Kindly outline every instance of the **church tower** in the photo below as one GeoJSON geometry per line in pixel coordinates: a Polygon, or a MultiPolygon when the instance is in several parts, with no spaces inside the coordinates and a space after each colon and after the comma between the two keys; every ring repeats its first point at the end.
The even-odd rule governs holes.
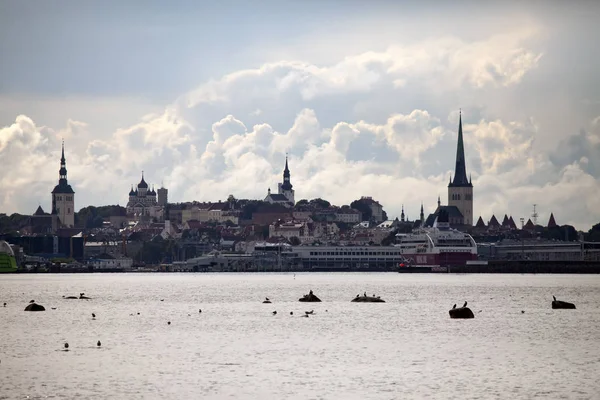
{"type": "Polygon", "coordinates": [[[473,226],[473,187],[470,179],[467,179],[462,127],[462,117],[459,111],[459,118],[458,139],[454,179],[451,178],[448,188],[448,205],[457,207],[462,214],[464,219],[464,225],[473,226]]]}
{"type": "Polygon", "coordinates": [[[60,162],[59,179],[58,185],[52,190],[52,214],[58,215],[61,224],[66,227],[74,227],[74,192],[71,186],[68,184],[67,177],[66,161],[64,153],[64,141],[62,147],[62,154],[60,162]]]}
{"type": "Polygon", "coordinates": [[[295,204],[294,195],[295,193],[293,189],[293,186],[290,181],[290,172],[288,166],[288,158],[286,155],[286,161],[284,170],[283,175],[283,183],[278,183],[278,193],[283,195],[287,198],[290,203],[295,204]]]}

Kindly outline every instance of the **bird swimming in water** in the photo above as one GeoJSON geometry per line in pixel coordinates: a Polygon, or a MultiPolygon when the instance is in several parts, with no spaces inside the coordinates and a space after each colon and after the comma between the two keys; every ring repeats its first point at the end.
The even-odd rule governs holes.
{"type": "Polygon", "coordinates": [[[160,300],[161,302],[165,300],[163,299],[160,300]]]}
{"type": "Polygon", "coordinates": [[[466,300],[463,306],[463,308],[467,306],[467,302],[466,300]]]}
{"type": "Polygon", "coordinates": [[[291,310],[290,315],[293,315],[293,311],[292,312],[291,310]]]}
{"type": "Polygon", "coordinates": [[[5,302],[4,301],[3,306],[6,307],[7,303],[5,302]]]}
{"type": "Polygon", "coordinates": [[[456,304],[453,304],[455,305],[451,308],[454,309],[456,308],[456,304]]]}
{"type": "Polygon", "coordinates": [[[170,325],[171,323],[169,320],[167,324],[170,325]]]}
{"type": "Polygon", "coordinates": [[[203,310],[199,309],[199,313],[202,313],[202,311],[203,310]]]}
{"type": "Polygon", "coordinates": [[[68,343],[64,343],[64,348],[68,350],[69,346],[69,344],[68,343]]]}
{"type": "Polygon", "coordinates": [[[101,343],[99,339],[97,342],[97,347],[100,347],[101,345],[101,343]]]}
{"type": "Polygon", "coordinates": [[[273,311],[272,314],[275,315],[277,314],[277,311],[273,311]]]}
{"type": "Polygon", "coordinates": [[[94,312],[93,314],[92,312],[92,318],[95,318],[96,317],[94,312]]]}

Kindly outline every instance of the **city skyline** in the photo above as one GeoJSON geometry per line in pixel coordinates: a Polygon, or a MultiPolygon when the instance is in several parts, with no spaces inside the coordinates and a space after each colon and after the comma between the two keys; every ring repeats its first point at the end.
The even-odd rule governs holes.
{"type": "Polygon", "coordinates": [[[49,191],[56,183],[61,138],[65,139],[70,184],[77,193],[77,209],[89,205],[126,204],[130,185],[138,181],[142,169],[153,184],[169,187],[169,201],[214,201],[228,197],[263,199],[269,186],[279,183],[287,151],[297,200],[320,197],[340,206],[366,195],[378,200],[390,216],[399,216],[402,204],[411,219],[417,218],[422,201],[427,215],[436,209],[438,195],[444,200],[455,160],[459,109],[462,108],[466,163],[474,185],[473,221],[510,214],[528,219],[536,203],[541,223],[553,212],[558,222],[586,230],[600,219],[596,205],[600,192],[600,84],[594,78],[600,58],[587,49],[589,24],[598,16],[599,5],[587,4],[576,10],[552,1],[543,8],[495,3],[466,12],[442,4],[429,14],[426,5],[393,5],[377,1],[366,11],[357,3],[329,1],[302,6],[264,2],[251,9],[241,1],[202,7],[183,1],[177,9],[153,3],[112,4],[103,8],[66,1],[54,6],[5,4],[0,15],[0,47],[16,57],[0,60],[0,157],[5,170],[0,180],[0,212],[32,214],[39,204],[49,208],[49,191]],[[32,27],[15,41],[13,34],[26,17],[32,27]],[[209,43],[199,40],[216,30],[209,43]]]}

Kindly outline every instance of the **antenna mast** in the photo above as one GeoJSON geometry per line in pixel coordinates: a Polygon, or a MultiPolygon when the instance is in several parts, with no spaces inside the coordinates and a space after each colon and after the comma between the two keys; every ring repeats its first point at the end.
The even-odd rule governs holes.
{"type": "Polygon", "coordinates": [[[536,208],[537,204],[533,204],[533,212],[531,216],[533,220],[534,225],[537,225],[537,219],[539,215],[538,214],[536,210],[536,208]]]}

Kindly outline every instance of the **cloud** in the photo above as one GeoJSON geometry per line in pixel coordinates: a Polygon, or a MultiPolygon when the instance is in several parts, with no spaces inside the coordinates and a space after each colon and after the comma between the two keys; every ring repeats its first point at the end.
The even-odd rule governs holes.
{"type": "Polygon", "coordinates": [[[32,213],[39,202],[49,203],[51,190],[57,179],[60,138],[66,138],[69,181],[76,191],[76,208],[91,204],[126,203],[130,184],[139,181],[142,169],[149,184],[166,183],[171,201],[218,200],[233,194],[239,198],[264,198],[269,187],[274,190],[280,180],[287,152],[297,199],[322,197],[341,205],[367,194],[381,201],[390,216],[399,215],[403,203],[410,218],[416,218],[422,201],[427,213],[435,210],[438,194],[446,203],[446,185],[454,167],[458,119],[457,110],[462,105],[468,173],[472,173],[475,190],[475,213],[488,220],[492,213],[525,216],[533,203],[540,204],[542,216],[553,210],[558,220],[585,228],[600,218],[589,199],[597,198],[598,120],[590,119],[582,133],[566,135],[564,144],[553,153],[542,152],[538,145],[547,135],[535,117],[521,118],[513,116],[491,99],[515,102],[519,86],[545,62],[541,51],[525,44],[534,32],[519,31],[506,35],[496,35],[472,41],[449,36],[352,55],[333,63],[317,65],[306,61],[278,61],[266,63],[257,68],[240,70],[207,82],[185,94],[159,112],[139,116],[135,123],[107,131],[87,122],[67,118],[64,127],[38,127],[32,118],[21,115],[0,131],[0,155],[8,170],[0,179],[0,210],[32,213]],[[564,188],[573,193],[582,193],[584,205],[569,204],[564,188]]]}

